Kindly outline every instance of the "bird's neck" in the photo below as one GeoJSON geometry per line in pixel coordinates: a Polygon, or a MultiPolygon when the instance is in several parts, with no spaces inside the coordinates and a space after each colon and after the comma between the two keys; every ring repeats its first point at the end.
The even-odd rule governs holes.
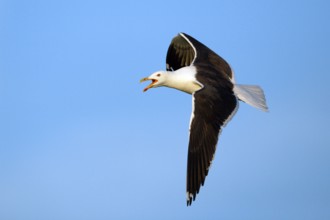
{"type": "Polygon", "coordinates": [[[184,67],[172,72],[171,71],[167,71],[166,73],[167,77],[166,81],[164,85],[165,86],[176,89],[191,94],[196,91],[202,88],[202,84],[198,82],[195,76],[196,76],[196,68],[193,66],[187,66],[189,67],[184,67]]]}

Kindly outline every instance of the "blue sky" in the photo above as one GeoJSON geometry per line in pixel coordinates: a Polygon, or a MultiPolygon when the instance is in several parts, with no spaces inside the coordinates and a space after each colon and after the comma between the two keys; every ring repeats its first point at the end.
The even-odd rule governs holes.
{"type": "Polygon", "coordinates": [[[0,218],[5,220],[68,219],[251,219],[330,219],[330,119],[329,88],[330,38],[330,5],[328,1],[174,1],[116,1],[35,1],[1,0],[0,6],[0,218]],[[215,159],[204,186],[191,207],[185,206],[185,191],[188,126],[191,110],[191,96],[174,90],[162,88],[142,92],[145,85],[139,84],[139,79],[164,68],[167,48],[171,40],[179,32],[186,32],[207,45],[227,60],[235,70],[237,83],[262,85],[271,111],[267,114],[242,103],[236,115],[222,132],[215,159]]]}

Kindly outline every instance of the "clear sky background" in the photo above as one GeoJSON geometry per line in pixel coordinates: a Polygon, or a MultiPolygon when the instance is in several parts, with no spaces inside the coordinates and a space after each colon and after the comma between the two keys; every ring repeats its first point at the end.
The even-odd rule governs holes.
{"type": "Polygon", "coordinates": [[[110,1],[100,0],[86,1],[0,0],[0,220],[80,220],[131,219],[255,219],[330,219],[330,102],[329,70],[330,58],[330,2],[325,0],[223,1],[110,1]],[[270,110],[268,114],[241,103],[239,111],[222,133],[214,162],[205,183],[192,206],[187,208],[185,191],[188,127],[191,111],[191,96],[171,89],[162,88],[141,92],[146,85],[139,84],[139,79],[165,67],[165,58],[169,42],[179,32],[186,32],[207,45],[227,60],[235,70],[237,83],[262,85],[270,110]]]}

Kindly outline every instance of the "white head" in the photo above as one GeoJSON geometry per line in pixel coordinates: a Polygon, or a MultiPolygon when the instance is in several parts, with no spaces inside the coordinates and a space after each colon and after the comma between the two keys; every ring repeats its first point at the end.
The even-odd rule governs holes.
{"type": "Polygon", "coordinates": [[[148,77],[146,77],[140,80],[140,82],[145,82],[143,81],[151,80],[152,82],[143,90],[144,92],[148,90],[150,88],[154,88],[162,86],[166,83],[167,78],[167,74],[169,74],[165,71],[158,71],[152,74],[148,77]]]}

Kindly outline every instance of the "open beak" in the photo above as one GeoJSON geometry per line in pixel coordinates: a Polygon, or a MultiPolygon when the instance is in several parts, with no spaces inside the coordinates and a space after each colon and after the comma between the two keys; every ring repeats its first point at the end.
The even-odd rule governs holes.
{"type": "Polygon", "coordinates": [[[145,88],[144,88],[143,92],[147,92],[146,91],[154,86],[154,84],[158,82],[158,80],[149,78],[147,77],[143,78],[140,80],[140,83],[150,80],[152,81],[151,84],[150,84],[145,88]]]}

